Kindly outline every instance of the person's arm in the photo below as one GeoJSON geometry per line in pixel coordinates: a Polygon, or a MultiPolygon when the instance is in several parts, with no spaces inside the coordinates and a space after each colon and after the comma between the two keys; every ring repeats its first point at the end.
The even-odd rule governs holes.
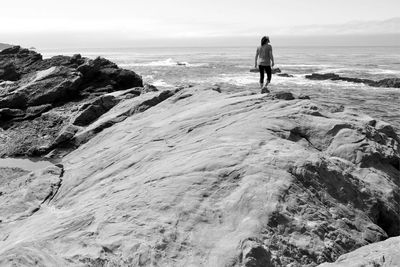
{"type": "Polygon", "coordinates": [[[272,68],[274,65],[274,59],[272,49],[272,45],[270,51],[271,66],[272,68]]]}
{"type": "Polygon", "coordinates": [[[256,51],[255,62],[255,68],[257,68],[257,62],[259,54],[259,49],[258,47],[256,51]]]}

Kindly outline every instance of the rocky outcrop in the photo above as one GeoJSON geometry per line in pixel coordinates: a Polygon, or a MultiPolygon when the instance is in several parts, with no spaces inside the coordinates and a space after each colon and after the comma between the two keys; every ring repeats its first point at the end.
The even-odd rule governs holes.
{"type": "Polygon", "coordinates": [[[14,81],[19,79],[25,74],[32,72],[30,66],[34,64],[42,61],[42,56],[38,53],[34,51],[22,48],[19,46],[12,46],[14,47],[7,48],[1,51],[0,52],[0,80],[8,80],[9,76],[4,74],[8,72],[4,69],[13,69],[13,73],[14,79],[9,79],[14,81]]]}
{"type": "Polygon", "coordinates": [[[121,69],[115,64],[103,58],[97,58],[93,60],[76,55],[72,56],[57,56],[43,60],[41,55],[33,51],[16,46],[0,51],[0,79],[7,81],[0,82],[0,132],[3,136],[0,140],[0,156],[19,156],[23,155],[34,156],[46,154],[50,149],[54,148],[54,144],[59,144],[57,138],[62,135],[61,131],[71,123],[80,126],[87,126],[118,103],[122,99],[106,94],[132,88],[136,88],[130,96],[137,96],[155,88],[148,86],[144,89],[141,77],[132,71],[121,69]]]}
{"type": "Polygon", "coordinates": [[[102,95],[94,99],[69,103],[56,107],[44,105],[35,107],[36,109],[28,108],[26,113],[18,109],[10,109],[6,108],[0,109],[1,118],[7,119],[3,126],[3,140],[0,139],[0,156],[42,156],[47,154],[51,157],[62,155],[69,152],[88,140],[103,130],[117,123],[138,112],[142,112],[147,109],[160,103],[174,94],[175,91],[164,91],[144,94],[140,96],[142,90],[134,88],[126,90],[102,95]],[[125,102],[113,112],[112,108],[122,101],[125,102]],[[10,116],[14,119],[9,121],[10,116]]]}
{"type": "Polygon", "coordinates": [[[304,76],[308,79],[313,80],[337,80],[356,83],[362,83],[375,87],[385,87],[400,88],[400,79],[398,78],[388,78],[377,81],[372,80],[368,79],[353,78],[345,77],[340,76],[334,73],[324,73],[326,74],[313,73],[313,74],[304,76]]]}
{"type": "MultiPolygon", "coordinates": [[[[78,73],[81,77],[81,82],[77,92],[81,93],[92,93],[97,91],[102,92],[110,92],[118,90],[122,90],[134,87],[142,87],[143,83],[141,77],[132,71],[121,69],[115,64],[108,60],[100,57],[93,60],[82,57],[78,54],[71,57],[67,56],[57,56],[43,60],[41,55],[34,51],[14,46],[0,52],[0,79],[13,81],[18,80],[28,75],[37,75],[42,71],[47,71],[51,68],[68,69],[69,71],[78,73]],[[6,79],[10,77],[14,79],[6,79]]],[[[25,82],[29,82],[29,79],[21,82],[18,86],[25,82]]]]}
{"type": "MultiPolygon", "coordinates": [[[[327,262],[342,261],[340,256],[373,243],[380,244],[386,259],[392,259],[392,264],[400,264],[392,249],[392,237],[400,235],[398,224],[400,217],[399,168],[400,150],[398,137],[389,125],[346,109],[323,108],[307,99],[299,99],[287,92],[275,91],[269,94],[255,94],[251,92],[228,93],[210,88],[197,86],[167,93],[156,92],[123,99],[87,127],[99,128],[103,130],[87,140],[62,160],[64,172],[61,183],[45,178],[44,193],[31,198],[27,209],[21,208],[21,216],[7,216],[7,220],[0,224],[0,264],[57,266],[314,266],[327,262]],[[30,207],[38,207],[33,216],[30,207]]],[[[76,140],[85,136],[83,126],[65,129],[64,140],[76,140]]],[[[40,174],[25,182],[9,185],[9,192],[26,192],[35,179],[48,174],[40,174]]],[[[112,92],[114,97],[129,96],[128,90],[124,92],[112,92]]],[[[7,199],[25,199],[5,195],[7,199]]]]}

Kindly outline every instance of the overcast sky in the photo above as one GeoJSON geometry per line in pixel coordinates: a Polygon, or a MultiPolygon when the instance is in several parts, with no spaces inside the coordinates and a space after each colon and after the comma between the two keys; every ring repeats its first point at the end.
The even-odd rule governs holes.
{"type": "Polygon", "coordinates": [[[200,42],[205,39],[221,40],[225,37],[249,38],[255,36],[257,40],[261,35],[280,36],[300,36],[337,35],[400,34],[400,21],[399,16],[400,0],[249,0],[112,0],[20,0],[6,1],[1,0],[0,33],[0,42],[21,44],[27,46],[49,47],[62,45],[71,46],[100,46],[100,42],[105,46],[137,44],[145,45],[153,39],[161,40],[168,39],[171,44],[180,40],[191,39],[200,42]]]}

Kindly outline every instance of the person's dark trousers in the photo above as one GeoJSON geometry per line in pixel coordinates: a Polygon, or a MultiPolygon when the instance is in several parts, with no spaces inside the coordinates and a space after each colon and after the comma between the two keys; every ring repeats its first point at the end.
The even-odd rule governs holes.
{"type": "Polygon", "coordinates": [[[259,65],[260,79],[260,84],[263,84],[264,82],[264,74],[266,71],[267,75],[267,79],[268,83],[270,83],[272,76],[272,71],[271,66],[267,66],[259,65]]]}

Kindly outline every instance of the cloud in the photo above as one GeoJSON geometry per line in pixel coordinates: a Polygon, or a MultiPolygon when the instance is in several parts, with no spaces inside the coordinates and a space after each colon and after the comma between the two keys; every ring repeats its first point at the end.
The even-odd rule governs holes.
{"type": "Polygon", "coordinates": [[[380,21],[357,21],[349,22],[344,24],[328,25],[313,25],[290,27],[283,28],[279,29],[275,29],[274,33],[282,35],[294,35],[298,36],[313,35],[339,35],[362,34],[360,35],[369,34],[400,34],[400,18],[393,18],[388,20],[380,21]]]}

